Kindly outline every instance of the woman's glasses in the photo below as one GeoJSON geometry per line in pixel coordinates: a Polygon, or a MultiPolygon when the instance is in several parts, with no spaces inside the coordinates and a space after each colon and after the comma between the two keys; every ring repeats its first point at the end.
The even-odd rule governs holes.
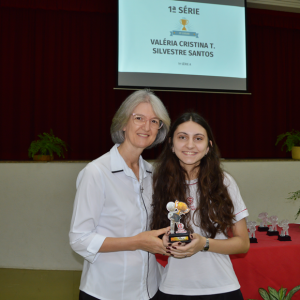
{"type": "Polygon", "coordinates": [[[139,125],[139,126],[143,125],[148,121],[150,121],[150,127],[154,129],[159,129],[163,126],[163,122],[157,118],[147,119],[144,115],[140,114],[137,114],[133,113],[132,116],[133,116],[133,120],[134,124],[139,125]]]}

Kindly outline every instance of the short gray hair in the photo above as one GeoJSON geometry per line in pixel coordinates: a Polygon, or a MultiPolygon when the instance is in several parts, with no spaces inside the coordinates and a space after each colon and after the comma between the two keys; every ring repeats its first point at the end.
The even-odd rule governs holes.
{"type": "Polygon", "coordinates": [[[124,102],[123,102],[114,116],[112,122],[110,130],[111,136],[114,143],[120,144],[124,142],[125,138],[123,129],[128,122],[130,117],[137,105],[141,103],[150,103],[155,114],[163,123],[163,127],[159,129],[156,139],[147,149],[154,147],[158,144],[163,142],[169,130],[171,120],[165,107],[161,100],[152,92],[150,90],[144,89],[135,92],[128,96],[124,102]]]}

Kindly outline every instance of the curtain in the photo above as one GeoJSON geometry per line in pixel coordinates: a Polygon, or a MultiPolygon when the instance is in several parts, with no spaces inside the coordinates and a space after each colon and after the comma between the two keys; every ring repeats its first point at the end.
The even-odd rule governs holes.
{"type": "MultiPolygon", "coordinates": [[[[92,160],[109,151],[113,144],[110,137],[110,126],[113,115],[122,102],[132,91],[115,90],[117,70],[117,1],[55,1],[51,0],[33,1],[2,0],[0,4],[0,160],[28,160],[27,150],[30,144],[41,133],[53,130],[55,135],[68,143],[69,147],[66,158],[72,160],[92,160]]],[[[211,126],[221,152],[221,156],[228,159],[265,158],[281,158],[290,157],[289,153],[283,152],[275,144],[278,135],[294,128],[300,130],[299,114],[300,108],[298,89],[300,78],[299,72],[300,62],[299,54],[300,44],[300,14],[253,9],[247,9],[248,61],[249,90],[252,95],[174,92],[156,92],[166,106],[173,120],[182,113],[188,110],[197,111],[205,117],[211,126]]],[[[159,147],[143,152],[143,157],[147,159],[155,159],[162,149],[159,147]]]]}

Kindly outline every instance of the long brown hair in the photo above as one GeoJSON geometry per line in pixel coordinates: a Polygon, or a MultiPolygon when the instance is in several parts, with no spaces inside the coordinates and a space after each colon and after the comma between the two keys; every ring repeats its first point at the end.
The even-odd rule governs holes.
{"type": "MultiPolygon", "coordinates": [[[[227,237],[227,229],[233,226],[234,215],[233,213],[234,209],[233,204],[226,187],[224,184],[224,174],[220,166],[220,157],[218,148],[216,144],[210,127],[203,117],[195,113],[185,113],[176,120],[171,127],[162,152],[155,167],[153,178],[154,191],[153,198],[153,212],[151,222],[151,229],[157,229],[169,226],[166,207],[167,203],[176,199],[185,203],[189,193],[189,187],[185,180],[189,178],[187,171],[181,166],[178,158],[172,151],[174,133],[180,124],[190,121],[197,123],[207,131],[209,152],[203,157],[196,168],[199,168],[198,177],[198,201],[193,220],[194,225],[198,226],[206,233],[207,237],[214,238],[218,232],[223,232],[227,237]]],[[[191,214],[187,214],[181,220],[187,230],[193,232],[191,225],[191,214]]]]}

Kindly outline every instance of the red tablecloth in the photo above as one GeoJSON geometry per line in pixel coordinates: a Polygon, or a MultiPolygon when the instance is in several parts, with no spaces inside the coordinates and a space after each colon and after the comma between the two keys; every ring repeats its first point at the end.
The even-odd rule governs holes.
{"type": "MultiPolygon", "coordinates": [[[[289,293],[291,289],[300,284],[300,224],[289,224],[289,234],[291,237],[292,241],[283,242],[277,240],[277,236],[267,236],[266,232],[260,232],[256,231],[257,244],[252,243],[247,254],[230,255],[233,266],[241,286],[241,290],[245,299],[255,299],[260,300],[262,299],[258,292],[258,288],[261,287],[267,289],[269,285],[277,290],[281,287],[287,288],[289,293]]],[[[158,262],[165,266],[167,263],[167,258],[161,255],[157,255],[158,262]]],[[[300,300],[300,291],[298,291],[292,299],[295,300],[300,300]]]]}

